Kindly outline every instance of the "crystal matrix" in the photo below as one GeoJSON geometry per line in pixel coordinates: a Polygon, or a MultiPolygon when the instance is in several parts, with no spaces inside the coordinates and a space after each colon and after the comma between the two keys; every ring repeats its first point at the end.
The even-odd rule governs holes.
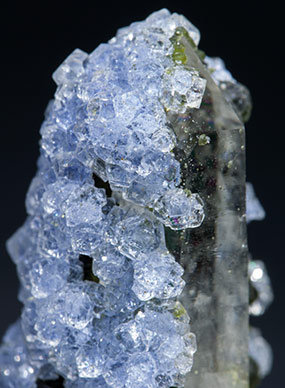
{"type": "Polygon", "coordinates": [[[247,119],[249,109],[247,89],[235,81],[219,59],[206,57],[198,48],[200,32],[184,17],[162,9],[145,20],[120,30],[108,44],[102,44],[89,55],[77,48],[52,75],[57,87],[54,100],[48,105],[45,120],[41,128],[41,153],[38,163],[38,171],[30,186],[26,202],[28,217],[25,223],[8,242],[8,250],[17,267],[21,285],[19,297],[24,305],[21,319],[8,330],[0,350],[0,386],[32,388],[49,381],[60,381],[63,387],[130,388],[182,387],[243,388],[248,386],[247,328],[248,308],[248,262],[245,227],[244,164],[244,131],[241,119],[247,119]],[[198,342],[198,348],[192,373],[193,356],[196,350],[196,339],[189,326],[189,312],[198,342]]]}

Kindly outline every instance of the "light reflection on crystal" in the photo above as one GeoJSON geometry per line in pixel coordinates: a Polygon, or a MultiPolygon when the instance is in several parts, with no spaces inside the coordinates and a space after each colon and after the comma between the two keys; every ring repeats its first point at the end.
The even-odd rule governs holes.
{"type": "Polygon", "coordinates": [[[251,281],[255,282],[260,280],[263,276],[263,270],[261,268],[257,268],[255,269],[254,269],[251,275],[251,281]]]}
{"type": "Polygon", "coordinates": [[[257,316],[262,315],[272,302],[273,300],[273,291],[272,291],[270,279],[267,273],[265,265],[262,261],[252,261],[252,259],[249,263],[249,276],[252,286],[255,290],[257,294],[256,297],[250,305],[249,310],[250,314],[257,316]]]}

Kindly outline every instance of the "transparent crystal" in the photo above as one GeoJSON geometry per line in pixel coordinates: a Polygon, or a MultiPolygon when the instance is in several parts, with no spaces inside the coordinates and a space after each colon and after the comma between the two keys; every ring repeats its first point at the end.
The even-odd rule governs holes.
{"type": "Polygon", "coordinates": [[[258,367],[258,374],[260,378],[265,377],[270,371],[272,367],[273,357],[271,348],[267,342],[262,336],[259,330],[255,328],[251,327],[249,337],[249,354],[251,358],[255,361],[258,367]]]}
{"type": "Polygon", "coordinates": [[[151,254],[147,255],[141,255],[134,263],[134,281],[132,289],[139,299],[145,301],[152,299],[152,298],[165,299],[173,298],[181,294],[185,284],[181,277],[183,274],[183,269],[179,264],[175,262],[173,257],[168,252],[164,253],[159,252],[151,254]]]}
{"type": "Polygon", "coordinates": [[[273,301],[273,294],[269,277],[266,270],[265,264],[261,261],[255,261],[251,260],[249,263],[249,275],[251,286],[257,294],[254,299],[250,304],[249,309],[250,314],[257,316],[262,315],[268,307],[273,301]]]}
{"type": "Polygon", "coordinates": [[[198,72],[195,70],[189,70],[182,66],[176,66],[173,68],[166,69],[163,79],[163,85],[161,101],[165,108],[165,109],[181,113],[185,113],[188,108],[194,108],[199,109],[202,100],[206,85],[206,80],[200,77],[198,72]]]}
{"type": "Polygon", "coordinates": [[[203,201],[198,194],[188,194],[181,189],[178,190],[171,190],[166,193],[156,204],[154,209],[156,215],[164,224],[172,229],[177,230],[188,228],[194,228],[199,227],[202,223],[204,219],[203,201]]]}
{"type": "Polygon", "coordinates": [[[84,74],[83,62],[88,58],[88,54],[79,49],[75,49],[67,58],[63,63],[53,74],[53,78],[57,85],[66,84],[64,83],[73,82],[77,78],[84,74]]]}
{"type": "Polygon", "coordinates": [[[252,183],[247,182],[246,185],[246,218],[248,223],[254,220],[260,220],[264,219],[265,215],[265,212],[263,208],[255,194],[252,183]]]}

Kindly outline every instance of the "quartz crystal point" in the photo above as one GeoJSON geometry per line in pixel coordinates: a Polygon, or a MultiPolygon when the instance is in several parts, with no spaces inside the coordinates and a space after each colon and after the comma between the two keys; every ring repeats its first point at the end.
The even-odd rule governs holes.
{"type": "Polygon", "coordinates": [[[186,69],[194,68],[207,82],[200,108],[188,109],[187,114],[169,111],[167,114],[177,137],[177,144],[174,150],[176,157],[180,161],[183,187],[187,190],[198,192],[204,203],[205,219],[202,225],[195,230],[186,229],[179,233],[167,230],[167,243],[176,258],[185,269],[184,278],[186,285],[180,299],[190,314],[192,322],[192,328],[197,337],[198,351],[196,355],[192,372],[187,377],[185,387],[203,388],[209,386],[213,388],[228,387],[248,388],[248,298],[247,271],[248,261],[245,214],[245,192],[244,129],[241,119],[243,114],[234,103],[227,98],[225,92],[230,84],[237,84],[225,71],[221,75],[221,62],[217,67],[215,61],[206,60],[203,64],[204,55],[192,41],[186,29],[177,29],[173,38],[174,52],[183,52],[183,57],[175,58],[176,62],[181,61],[186,69]]]}
{"type": "MultiPolygon", "coordinates": [[[[185,18],[164,9],[153,14],[145,20],[120,30],[108,44],[102,44],[89,55],[76,49],[52,75],[57,87],[54,100],[49,103],[41,130],[41,153],[38,163],[38,171],[30,186],[26,202],[28,217],[25,223],[8,241],[8,251],[16,264],[21,284],[19,298],[24,305],[21,319],[8,330],[0,350],[0,387],[30,388],[60,384],[65,387],[128,388],[184,387],[189,388],[247,388],[249,383],[248,342],[248,257],[246,235],[245,198],[244,128],[242,122],[248,119],[250,106],[248,90],[234,80],[220,59],[207,57],[198,48],[200,32],[185,18]]],[[[260,295],[259,306],[265,309],[267,302],[260,295]]]]}

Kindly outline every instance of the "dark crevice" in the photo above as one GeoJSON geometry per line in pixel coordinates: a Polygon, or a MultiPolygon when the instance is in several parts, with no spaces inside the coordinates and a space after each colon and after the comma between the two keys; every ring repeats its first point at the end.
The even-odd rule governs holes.
{"type": "Polygon", "coordinates": [[[64,378],[61,376],[60,376],[55,380],[45,380],[37,379],[36,384],[37,388],[64,388],[64,378]]]}
{"type": "Polygon", "coordinates": [[[259,368],[256,362],[250,357],[249,359],[250,365],[250,388],[257,388],[260,384],[261,381],[259,375],[259,368]]]}
{"type": "Polygon", "coordinates": [[[105,206],[102,207],[102,213],[105,215],[107,215],[115,205],[119,206],[119,205],[115,200],[114,198],[107,198],[107,202],[105,206]]]}
{"type": "Polygon", "coordinates": [[[251,305],[258,297],[258,292],[255,287],[250,283],[252,282],[249,282],[249,304],[251,305]]]}
{"type": "Polygon", "coordinates": [[[79,260],[83,265],[83,280],[87,280],[99,283],[99,278],[95,275],[93,273],[92,269],[92,265],[93,259],[90,257],[86,255],[81,255],[79,256],[79,260]]]}
{"type": "Polygon", "coordinates": [[[94,173],[93,173],[92,177],[94,181],[95,187],[100,188],[101,188],[105,189],[107,197],[112,197],[112,190],[108,181],[106,182],[103,181],[99,176],[94,173]]]}

